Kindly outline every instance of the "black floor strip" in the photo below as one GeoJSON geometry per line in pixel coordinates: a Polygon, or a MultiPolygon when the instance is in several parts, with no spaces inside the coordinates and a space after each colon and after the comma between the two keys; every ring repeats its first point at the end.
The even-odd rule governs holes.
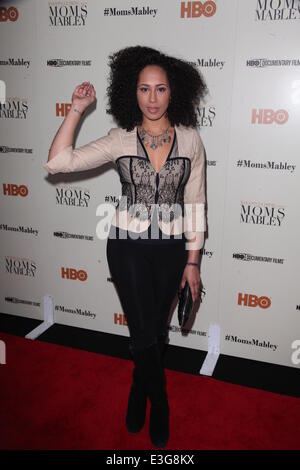
{"type": "MultiPolygon", "coordinates": [[[[300,397],[300,372],[298,368],[284,366],[230,356],[221,354],[214,371],[213,378],[231,383],[296,397],[300,397]]],[[[116,335],[64,325],[54,324],[46,332],[39,336],[39,340],[120,358],[131,359],[128,346],[128,337],[116,335]]],[[[206,356],[206,351],[202,351],[169,345],[165,357],[165,364],[166,368],[197,375],[206,356]]],[[[35,320],[17,315],[0,314],[0,332],[7,333],[23,337],[42,322],[35,320]]]]}

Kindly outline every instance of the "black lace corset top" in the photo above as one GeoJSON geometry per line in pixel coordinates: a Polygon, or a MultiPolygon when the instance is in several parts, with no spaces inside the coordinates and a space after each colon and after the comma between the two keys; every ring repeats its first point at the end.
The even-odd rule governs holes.
{"type": "Polygon", "coordinates": [[[139,236],[134,238],[128,235],[128,231],[117,227],[115,238],[126,238],[145,243],[150,243],[174,241],[182,241],[186,240],[184,234],[165,236],[158,225],[158,220],[162,220],[166,222],[171,221],[183,213],[184,207],[184,188],[190,173],[190,160],[185,157],[179,157],[176,132],[175,130],[172,144],[166,160],[160,171],[157,173],[152,164],[145,147],[137,130],[137,156],[121,156],[116,161],[122,187],[122,195],[118,203],[119,211],[127,210],[130,215],[137,217],[141,220],[150,220],[151,222],[147,230],[139,234],[139,236]],[[157,237],[153,238],[153,233],[158,233],[157,237]]]}

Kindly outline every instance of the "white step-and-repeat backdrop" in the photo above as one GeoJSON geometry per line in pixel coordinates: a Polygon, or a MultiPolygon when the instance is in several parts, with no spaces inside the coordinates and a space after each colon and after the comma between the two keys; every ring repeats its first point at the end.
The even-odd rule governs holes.
{"type": "Polygon", "coordinates": [[[105,134],[116,125],[106,112],[107,102],[108,55],[126,46],[143,45],[153,47],[196,64],[204,75],[209,93],[199,110],[200,131],[207,155],[208,237],[203,251],[201,275],[206,294],[186,332],[179,330],[175,301],[170,326],[171,344],[207,351],[209,324],[219,324],[221,329],[221,353],[299,368],[300,357],[299,220],[300,183],[299,179],[300,71],[300,0],[218,0],[214,1],[148,0],[98,0],[76,1],[17,0],[0,2],[0,92],[2,99],[0,106],[1,141],[0,146],[1,183],[0,206],[1,312],[43,319],[43,295],[53,295],[56,322],[126,336],[128,331],[120,303],[110,276],[106,259],[106,240],[97,239],[97,207],[104,202],[116,203],[121,193],[120,177],[113,166],[105,165],[92,171],[69,174],[49,175],[43,167],[53,138],[69,108],[74,87],[83,81],[92,81],[96,90],[98,100],[79,125],[74,144],[78,147],[105,134]]]}

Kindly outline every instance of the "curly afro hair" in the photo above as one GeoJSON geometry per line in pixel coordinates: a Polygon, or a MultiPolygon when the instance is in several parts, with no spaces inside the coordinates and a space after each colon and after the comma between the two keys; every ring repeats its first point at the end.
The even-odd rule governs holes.
{"type": "Polygon", "coordinates": [[[119,126],[130,132],[137,124],[141,124],[143,116],[138,104],[137,97],[137,84],[140,71],[148,65],[157,65],[162,67],[166,72],[168,79],[172,98],[169,104],[167,112],[171,126],[177,125],[181,124],[188,127],[195,127],[198,125],[197,114],[195,108],[208,91],[201,73],[197,70],[196,66],[185,61],[164,54],[159,51],[152,48],[140,46],[127,47],[109,55],[110,75],[109,73],[107,92],[109,106],[106,110],[107,114],[112,115],[119,126]]]}

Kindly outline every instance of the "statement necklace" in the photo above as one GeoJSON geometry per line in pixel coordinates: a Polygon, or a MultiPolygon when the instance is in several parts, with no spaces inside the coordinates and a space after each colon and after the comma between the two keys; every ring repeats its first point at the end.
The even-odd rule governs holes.
{"type": "Polygon", "coordinates": [[[150,143],[150,148],[154,150],[160,146],[162,146],[165,142],[170,143],[171,141],[171,137],[169,133],[169,127],[162,133],[158,135],[153,135],[151,134],[142,127],[140,134],[141,139],[144,144],[150,143]]]}

